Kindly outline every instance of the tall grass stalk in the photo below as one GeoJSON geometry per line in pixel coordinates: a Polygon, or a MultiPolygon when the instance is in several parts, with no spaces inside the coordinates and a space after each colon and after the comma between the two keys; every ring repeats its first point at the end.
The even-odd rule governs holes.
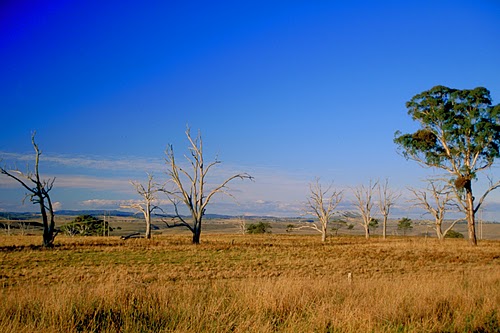
{"type": "Polygon", "coordinates": [[[317,244],[317,238],[299,237],[272,237],[256,239],[248,236],[237,239],[213,236],[205,245],[193,246],[178,239],[166,237],[152,242],[141,241],[126,243],[110,240],[100,242],[90,239],[77,245],[66,239],[54,250],[33,249],[29,247],[19,249],[5,248],[1,253],[0,332],[499,332],[500,274],[497,242],[473,249],[464,243],[450,242],[447,247],[437,242],[429,244],[404,240],[364,242],[359,239],[336,239],[325,245],[317,244]],[[354,272],[352,281],[347,279],[346,271],[354,272]],[[422,256],[420,263],[415,256],[422,256]]]}

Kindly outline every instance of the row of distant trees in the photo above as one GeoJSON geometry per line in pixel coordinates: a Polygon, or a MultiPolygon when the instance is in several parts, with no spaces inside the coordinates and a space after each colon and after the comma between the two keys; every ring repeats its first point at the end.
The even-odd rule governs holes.
{"type": "MultiPolygon", "coordinates": [[[[410,189],[415,198],[415,204],[424,209],[433,216],[437,238],[442,239],[459,220],[467,220],[469,241],[473,246],[477,244],[475,225],[476,214],[490,192],[500,187],[500,181],[489,180],[489,187],[476,199],[472,185],[482,171],[489,169],[500,155],[500,104],[493,105],[489,90],[481,87],[470,90],[462,90],[436,86],[413,97],[406,105],[409,114],[420,127],[415,133],[403,134],[397,130],[394,141],[405,158],[416,162],[425,167],[443,170],[447,174],[439,179],[428,179],[426,189],[410,189]],[[447,210],[455,208],[463,213],[463,218],[454,221],[446,230],[441,230],[447,210]]],[[[164,193],[173,206],[174,212],[166,223],[170,227],[183,227],[192,231],[192,243],[199,244],[201,235],[203,218],[212,198],[219,193],[230,195],[226,185],[236,179],[253,179],[248,173],[236,173],[210,190],[206,189],[207,177],[214,166],[221,162],[217,159],[207,164],[204,159],[202,138],[200,132],[193,138],[188,127],[186,135],[189,142],[188,169],[181,167],[177,162],[172,144],[167,146],[166,155],[168,183],[159,185],[149,173],[147,185],[133,180],[132,184],[142,199],[139,203],[123,207],[134,209],[142,213],[146,222],[146,238],[151,238],[151,219],[156,210],[161,211],[157,203],[159,194],[164,193]],[[179,213],[182,205],[190,211],[190,220],[179,213]]],[[[58,232],[55,227],[53,205],[49,194],[56,178],[42,179],[39,173],[39,158],[41,153],[32,134],[32,143],[35,150],[35,167],[33,172],[23,172],[0,167],[0,172],[16,181],[27,190],[27,196],[32,203],[39,205],[44,228],[42,245],[51,247],[58,232]]],[[[385,239],[389,214],[400,194],[390,189],[388,179],[383,183],[371,180],[368,185],[361,185],[353,189],[356,207],[360,215],[366,238],[370,236],[370,225],[375,220],[372,212],[375,202],[374,197],[377,192],[379,209],[382,219],[382,234],[385,239]]],[[[343,191],[336,190],[330,185],[325,189],[318,179],[310,185],[306,212],[318,220],[298,227],[316,229],[326,241],[327,228],[336,213],[336,209],[343,198],[343,191]]]]}
{"type": "MultiPolygon", "coordinates": [[[[322,236],[322,241],[325,241],[328,235],[328,226],[336,232],[343,226],[353,228],[353,224],[348,224],[347,220],[353,220],[358,222],[364,230],[366,239],[370,238],[371,230],[379,228],[382,219],[382,239],[387,238],[387,227],[391,209],[401,197],[401,193],[390,188],[388,179],[383,182],[371,180],[368,185],[360,185],[351,189],[354,199],[353,204],[358,211],[340,212],[336,209],[343,198],[343,191],[333,189],[331,185],[324,190],[318,178],[314,183],[310,184],[310,191],[307,200],[307,207],[306,214],[315,216],[316,220],[309,220],[301,225],[289,225],[288,231],[297,230],[307,228],[318,231],[322,236]]],[[[450,233],[457,222],[466,220],[462,218],[456,219],[444,229],[445,216],[447,211],[458,206],[452,202],[451,193],[443,188],[437,188],[434,180],[429,180],[430,187],[423,190],[409,189],[414,195],[414,205],[421,208],[433,217],[431,224],[436,233],[437,238],[442,240],[450,233]]],[[[398,221],[398,229],[404,232],[412,228],[411,220],[405,217],[398,221]]]]}
{"type": "MultiPolygon", "coordinates": [[[[416,95],[406,104],[410,117],[419,123],[420,128],[415,133],[403,134],[397,130],[394,141],[406,159],[417,161],[422,166],[444,170],[447,174],[438,179],[428,179],[426,189],[409,189],[414,195],[415,205],[421,207],[433,217],[437,238],[443,239],[460,220],[467,220],[469,241],[473,245],[477,245],[475,222],[477,213],[490,192],[500,187],[500,181],[494,182],[490,177],[488,189],[477,199],[474,194],[472,182],[478,178],[480,172],[489,169],[500,155],[500,104],[493,105],[489,92],[486,88],[480,87],[470,90],[453,89],[443,86],[438,86],[416,95]],[[454,208],[463,213],[464,217],[454,220],[446,230],[442,229],[447,211],[454,208]]],[[[371,180],[368,185],[361,185],[353,189],[355,204],[361,217],[361,224],[365,230],[365,237],[369,238],[371,225],[374,220],[372,213],[374,202],[374,193],[378,192],[378,204],[383,220],[383,238],[385,238],[388,218],[391,209],[400,195],[389,188],[388,179],[382,185],[377,181],[371,180]]],[[[308,213],[317,217],[318,222],[302,226],[298,228],[311,228],[321,233],[323,242],[327,236],[327,227],[336,213],[336,208],[342,199],[343,193],[330,187],[323,189],[318,179],[310,187],[310,194],[308,198],[308,213]]]]}

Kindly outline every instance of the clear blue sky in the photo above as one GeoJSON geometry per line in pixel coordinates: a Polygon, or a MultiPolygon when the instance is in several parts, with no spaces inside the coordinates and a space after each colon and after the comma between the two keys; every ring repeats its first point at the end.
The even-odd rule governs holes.
{"type": "MultiPolygon", "coordinates": [[[[495,104],[500,102],[500,2],[492,0],[464,1],[146,1],[7,1],[0,3],[0,154],[5,164],[25,167],[27,154],[31,154],[30,135],[36,129],[38,142],[43,151],[42,168],[45,174],[57,177],[53,198],[62,209],[117,208],[121,200],[136,200],[128,179],[144,180],[146,171],[153,171],[159,179],[164,178],[164,148],[171,142],[179,155],[186,153],[185,127],[187,123],[194,131],[201,130],[209,160],[217,154],[223,162],[218,172],[222,175],[232,172],[247,172],[255,176],[255,183],[232,183],[238,206],[230,198],[219,198],[211,213],[297,215],[307,192],[307,184],[316,177],[342,188],[365,183],[371,178],[389,178],[394,187],[421,186],[421,179],[429,172],[398,155],[392,141],[396,130],[411,131],[416,127],[406,114],[405,102],[418,93],[439,84],[462,89],[483,86],[490,90],[495,104]]],[[[0,182],[0,210],[34,210],[29,203],[21,204],[24,192],[1,177],[0,182]]],[[[490,215],[500,220],[500,195],[494,193],[489,200],[490,215]]],[[[492,175],[499,176],[497,166],[492,175]]]]}

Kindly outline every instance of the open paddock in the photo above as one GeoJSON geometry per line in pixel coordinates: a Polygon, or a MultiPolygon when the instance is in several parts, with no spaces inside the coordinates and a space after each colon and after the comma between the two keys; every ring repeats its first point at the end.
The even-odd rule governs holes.
{"type": "Polygon", "coordinates": [[[500,241],[481,241],[477,247],[470,247],[466,240],[447,239],[444,243],[431,238],[411,237],[395,237],[385,240],[375,238],[368,241],[358,236],[332,237],[323,245],[318,235],[258,235],[208,234],[202,236],[202,245],[191,245],[189,235],[156,235],[152,240],[140,239],[121,240],[117,237],[77,237],[57,236],[54,249],[40,248],[40,236],[0,236],[0,283],[1,287],[0,332],[311,332],[497,332],[499,325],[500,283],[500,241]]]}

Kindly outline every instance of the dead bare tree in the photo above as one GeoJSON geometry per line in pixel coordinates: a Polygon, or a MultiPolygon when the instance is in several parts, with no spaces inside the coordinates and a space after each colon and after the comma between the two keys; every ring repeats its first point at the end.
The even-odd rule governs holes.
{"type": "Polygon", "coordinates": [[[415,205],[423,209],[428,213],[432,215],[434,219],[433,225],[439,240],[443,240],[448,232],[460,221],[464,221],[463,218],[455,220],[450,224],[450,226],[443,231],[442,228],[445,217],[445,215],[449,208],[456,205],[453,198],[453,187],[444,181],[441,185],[437,184],[438,181],[429,178],[427,189],[423,190],[419,190],[411,188],[409,189],[413,194],[415,198],[415,205]]]}
{"type": "Polygon", "coordinates": [[[237,219],[238,228],[241,234],[246,234],[247,230],[246,220],[244,216],[242,216],[237,219]]]}
{"type": "Polygon", "coordinates": [[[379,197],[379,208],[380,212],[383,217],[383,224],[382,233],[383,239],[386,239],[387,226],[388,218],[391,209],[395,204],[397,200],[401,195],[400,193],[393,191],[389,186],[389,182],[387,178],[383,184],[383,185],[379,183],[378,187],[379,197]]]}
{"type": "Polygon", "coordinates": [[[195,139],[191,138],[189,126],[185,132],[190,144],[190,157],[185,156],[191,166],[191,173],[184,169],[177,163],[172,145],[168,145],[166,151],[167,174],[169,177],[169,181],[173,183],[173,189],[163,189],[175,210],[175,214],[172,224],[166,222],[168,227],[185,227],[191,231],[193,235],[192,242],[199,245],[202,228],[202,221],[208,204],[215,194],[220,193],[232,196],[227,190],[227,184],[235,179],[253,179],[248,173],[241,173],[230,176],[219,185],[208,191],[205,187],[208,174],[212,168],[221,162],[217,158],[211,163],[205,164],[203,153],[203,143],[200,131],[195,139]],[[182,203],[188,208],[192,218],[191,224],[179,213],[179,204],[182,203]]]}
{"type": "Polygon", "coordinates": [[[373,207],[373,193],[378,185],[378,181],[374,181],[370,180],[368,187],[361,185],[353,189],[353,193],[356,199],[354,204],[358,209],[361,216],[361,224],[365,230],[365,236],[368,240],[370,236],[370,223],[372,222],[373,218],[371,214],[371,211],[373,207]]]}
{"type": "Polygon", "coordinates": [[[162,186],[154,181],[154,176],[148,173],[148,181],[146,187],[140,183],[136,181],[132,181],[130,182],[134,187],[137,193],[142,197],[143,201],[140,203],[136,203],[128,205],[122,205],[121,208],[127,208],[136,210],[137,212],[141,212],[144,216],[146,224],[145,238],[150,239],[151,237],[151,221],[152,215],[155,210],[162,210],[159,206],[155,204],[158,200],[158,192],[162,191],[162,186]]]}
{"type": "Polygon", "coordinates": [[[343,192],[335,190],[329,193],[332,189],[332,184],[327,189],[323,189],[318,177],[315,182],[309,184],[309,195],[307,199],[306,209],[305,214],[314,216],[318,218],[318,222],[309,222],[305,225],[293,228],[296,229],[309,228],[318,231],[322,236],[322,242],[325,242],[327,237],[327,228],[330,223],[332,217],[334,216],[336,208],[343,198],[343,192]]]}
{"type": "Polygon", "coordinates": [[[55,238],[58,233],[55,228],[54,213],[52,202],[49,193],[52,189],[56,178],[41,179],[39,171],[39,163],[41,151],[35,141],[36,131],[32,135],[31,139],[35,152],[35,167],[33,172],[28,170],[25,174],[17,169],[13,170],[8,170],[4,167],[0,167],[0,173],[4,174],[17,182],[28,191],[23,201],[27,198],[34,204],[38,204],[42,218],[43,230],[43,247],[52,247],[55,238]]]}

